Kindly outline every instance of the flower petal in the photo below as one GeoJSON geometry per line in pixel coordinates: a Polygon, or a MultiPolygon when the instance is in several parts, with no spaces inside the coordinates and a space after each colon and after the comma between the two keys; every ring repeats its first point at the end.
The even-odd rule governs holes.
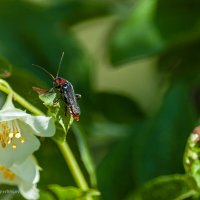
{"type": "Polygon", "coordinates": [[[12,103],[13,95],[11,94],[10,93],[7,97],[7,98],[1,110],[11,109],[14,108],[13,101],[12,103]]]}
{"type": "Polygon", "coordinates": [[[39,198],[39,191],[36,186],[36,184],[39,180],[39,167],[36,162],[35,158],[33,156],[29,156],[24,162],[19,165],[15,165],[11,167],[12,171],[22,180],[19,182],[18,183],[18,187],[21,194],[27,199],[31,200],[35,200],[39,198]]]}
{"type": "Polygon", "coordinates": [[[0,122],[8,121],[16,119],[23,121],[29,125],[34,131],[36,135],[44,137],[50,137],[54,135],[55,133],[55,126],[52,118],[51,117],[39,116],[33,116],[29,114],[26,113],[26,112],[16,108],[12,108],[14,109],[2,110],[0,112],[0,122]]]}
{"type": "Polygon", "coordinates": [[[50,137],[54,135],[55,133],[55,126],[52,118],[51,117],[39,116],[35,116],[27,115],[20,118],[20,120],[21,120],[28,124],[34,130],[36,135],[38,136],[45,137],[50,137]]]}
{"type": "Polygon", "coordinates": [[[22,117],[26,117],[24,116],[30,115],[26,113],[26,112],[16,108],[11,108],[13,109],[5,109],[0,111],[0,122],[4,121],[8,121],[21,118],[22,117]]]}
{"type": "Polygon", "coordinates": [[[33,156],[29,156],[25,161],[19,164],[20,165],[14,164],[11,168],[11,170],[21,179],[26,182],[35,184],[36,183],[39,181],[39,171],[40,167],[37,164],[34,157],[33,156]]]}
{"type": "Polygon", "coordinates": [[[39,199],[39,191],[36,186],[36,184],[32,184],[22,183],[18,186],[19,188],[20,193],[27,199],[30,200],[35,200],[39,199]]]}
{"type": "Polygon", "coordinates": [[[23,162],[19,164],[20,165],[15,164],[10,168],[11,172],[15,174],[15,176],[12,180],[8,178],[5,178],[0,171],[0,183],[2,183],[12,185],[17,185],[21,194],[27,199],[31,200],[35,200],[39,198],[39,191],[36,186],[36,184],[39,180],[39,167],[36,162],[35,158],[32,156],[30,156],[23,162]]]}
{"type": "Polygon", "coordinates": [[[16,149],[14,149],[10,146],[12,145],[8,145],[4,148],[3,149],[0,145],[0,162],[3,166],[10,167],[14,164],[16,163],[18,164],[22,162],[30,155],[39,148],[40,144],[39,140],[35,137],[33,132],[28,125],[24,123],[20,123],[20,120],[19,123],[21,130],[23,130],[22,135],[24,139],[25,142],[22,144],[18,139],[16,142],[16,149]]]}

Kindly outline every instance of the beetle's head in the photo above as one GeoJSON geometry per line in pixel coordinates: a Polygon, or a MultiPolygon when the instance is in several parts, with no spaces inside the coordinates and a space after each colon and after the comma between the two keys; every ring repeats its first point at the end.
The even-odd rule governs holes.
{"type": "Polygon", "coordinates": [[[54,82],[56,86],[61,86],[67,82],[68,81],[60,77],[58,77],[54,79],[54,82]]]}

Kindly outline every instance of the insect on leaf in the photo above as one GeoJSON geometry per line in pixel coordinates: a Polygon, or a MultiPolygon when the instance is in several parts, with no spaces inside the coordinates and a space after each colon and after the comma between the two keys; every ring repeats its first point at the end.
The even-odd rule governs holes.
{"type": "Polygon", "coordinates": [[[36,91],[39,95],[39,97],[40,99],[47,108],[48,110],[47,115],[52,116],[54,119],[56,123],[57,129],[57,131],[53,138],[57,141],[65,141],[66,136],[69,129],[73,121],[73,118],[70,113],[68,108],[66,112],[66,106],[64,102],[60,100],[60,94],[54,90],[47,90],[35,87],[33,87],[33,90],[36,91]]]}

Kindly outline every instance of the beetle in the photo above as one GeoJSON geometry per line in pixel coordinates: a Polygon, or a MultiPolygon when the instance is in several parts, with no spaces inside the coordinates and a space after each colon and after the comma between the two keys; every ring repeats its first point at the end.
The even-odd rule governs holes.
{"type": "MultiPolygon", "coordinates": [[[[64,52],[63,52],[61,57],[60,62],[58,67],[56,76],[53,76],[52,74],[42,67],[38,65],[32,64],[37,67],[38,67],[44,71],[49,75],[50,75],[53,81],[54,87],[50,89],[50,90],[54,88],[59,90],[58,91],[60,92],[61,96],[64,101],[66,105],[66,110],[69,109],[71,116],[75,119],[73,120],[79,121],[79,117],[81,113],[80,108],[78,105],[77,100],[81,98],[81,95],[79,94],[75,94],[73,87],[73,85],[67,80],[61,77],[59,77],[59,73],[62,61],[64,56],[64,52]]],[[[60,98],[56,100],[56,102],[60,100],[60,98]]],[[[36,91],[36,88],[35,89],[36,91]]]]}

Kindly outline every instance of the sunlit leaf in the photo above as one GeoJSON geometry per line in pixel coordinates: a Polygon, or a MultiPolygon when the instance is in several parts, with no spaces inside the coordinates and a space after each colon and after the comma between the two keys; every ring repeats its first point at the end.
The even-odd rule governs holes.
{"type": "Polygon", "coordinates": [[[40,195],[39,200],[55,200],[54,196],[52,196],[52,194],[46,191],[42,190],[40,190],[40,195]]]}

